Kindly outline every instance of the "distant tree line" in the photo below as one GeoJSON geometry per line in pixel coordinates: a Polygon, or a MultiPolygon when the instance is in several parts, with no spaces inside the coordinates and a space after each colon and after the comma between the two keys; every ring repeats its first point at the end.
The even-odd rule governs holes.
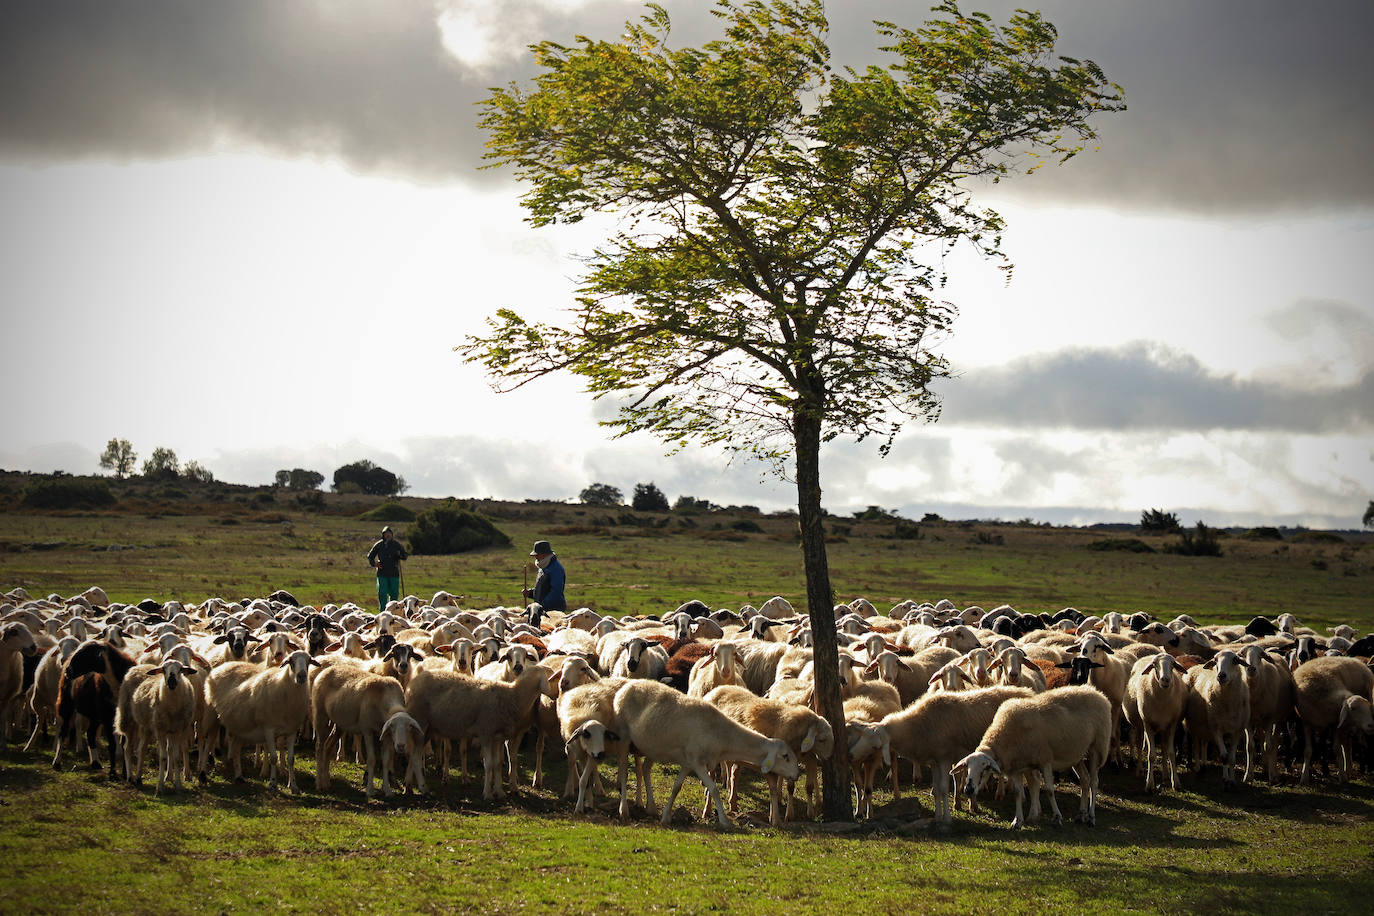
{"type": "MultiPolygon", "coordinates": [[[[142,464],[142,476],[147,479],[168,481],[179,479],[210,484],[215,478],[210,470],[195,460],[187,461],[183,466],[173,449],[158,446],[142,464]]],[[[113,473],[118,480],[131,475],[138,457],[128,439],[111,438],[99,460],[100,467],[113,473]]]]}

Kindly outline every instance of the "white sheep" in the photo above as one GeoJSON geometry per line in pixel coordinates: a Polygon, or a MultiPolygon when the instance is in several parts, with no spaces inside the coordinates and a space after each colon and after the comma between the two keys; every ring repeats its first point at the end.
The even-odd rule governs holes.
{"type": "MultiPolygon", "coordinates": [[[[815,815],[817,790],[816,767],[819,760],[829,759],[834,749],[833,730],[827,720],[808,708],[765,699],[742,687],[726,685],[713,689],[704,699],[734,720],[766,736],[787,742],[800,764],[805,764],[808,780],[808,798],[810,817],[815,815]]],[[[770,824],[780,826],[783,819],[781,807],[781,778],[771,773],[768,779],[770,791],[770,824]]],[[[727,765],[728,807],[732,812],[737,810],[739,763],[732,762],[727,765]]],[[[794,801],[789,791],[787,817],[791,818],[794,801]]]]}
{"type": "Polygon", "coordinates": [[[33,733],[24,748],[25,752],[37,749],[40,736],[45,737],[48,725],[56,721],[56,708],[60,676],[63,665],[80,644],[75,637],[67,636],[62,638],[42,656],[34,673],[34,680],[29,692],[29,705],[35,720],[33,733]]]}
{"type": "Polygon", "coordinates": [[[1250,718],[1249,687],[1241,673],[1242,669],[1248,670],[1250,666],[1231,650],[1222,650],[1213,658],[1189,671],[1192,692],[1185,715],[1189,730],[1192,735],[1195,761],[1200,765],[1205,755],[1205,745],[1209,740],[1215,743],[1221,760],[1223,787],[1233,786],[1236,782],[1234,772],[1237,749],[1244,740],[1250,718]]]}
{"type": "MultiPolygon", "coordinates": [[[[576,790],[575,814],[579,814],[589,806],[589,791],[598,791],[597,765],[608,756],[622,752],[621,736],[612,728],[615,718],[613,703],[615,694],[627,679],[606,678],[569,686],[559,696],[557,706],[560,729],[568,759],[568,775],[563,797],[571,797],[576,790]]],[[[649,809],[655,809],[652,784],[646,778],[646,771],[642,755],[636,755],[637,789],[636,803],[641,803],[647,788],[649,809]]]]}
{"type": "MultiPolygon", "coordinates": [[[[132,781],[141,785],[146,747],[150,739],[156,743],[159,758],[158,781],[155,794],[160,796],[169,777],[178,791],[183,787],[182,773],[186,767],[187,747],[195,720],[197,686],[188,676],[196,672],[177,658],[168,658],[157,667],[150,667],[147,677],[127,676],[121,686],[115,728],[124,740],[127,771],[131,742],[137,760],[136,769],[127,773],[132,781]]],[[[130,676],[144,667],[131,669],[130,676]]]]}
{"type": "Polygon", "coordinates": [[[1272,785],[1277,779],[1279,731],[1286,723],[1294,710],[1295,700],[1295,688],[1292,673],[1285,660],[1256,645],[1250,645],[1241,652],[1241,657],[1251,666],[1244,676],[1250,692],[1250,718],[1246,733],[1246,765],[1242,780],[1248,783],[1261,756],[1264,760],[1267,781],[1272,785]]]}
{"type": "Polygon", "coordinates": [[[737,644],[732,642],[717,642],[712,645],[710,653],[697,661],[690,670],[688,680],[688,696],[696,698],[703,697],[716,687],[726,685],[747,686],[745,678],[745,664],[737,644]]]}
{"type": "Polygon", "coordinates": [[[23,677],[23,662],[21,657],[33,657],[38,651],[33,632],[21,622],[9,622],[0,629],[0,748],[4,747],[8,740],[9,724],[22,697],[23,677]]]}
{"type": "Polygon", "coordinates": [[[1011,645],[1000,650],[995,661],[989,666],[989,673],[993,675],[996,683],[1007,686],[1019,686],[1028,688],[1035,692],[1043,692],[1047,686],[1043,672],[1035,665],[1026,665],[1029,656],[1025,648],[1017,645],[1011,645]]]}
{"type": "Polygon", "coordinates": [[[392,796],[391,775],[393,759],[398,750],[404,752],[408,759],[419,752],[423,739],[423,730],[405,710],[405,692],[397,680],[347,665],[337,665],[322,669],[314,678],[311,687],[311,711],[316,740],[316,789],[324,792],[330,788],[330,753],[336,740],[341,743],[346,735],[359,735],[364,744],[366,758],[365,779],[365,796],[370,800],[374,795],[374,777],[377,771],[378,739],[393,738],[383,754],[381,780],[383,792],[388,797],[392,796]]]}
{"type": "Polygon", "coordinates": [[[1374,673],[1358,659],[1324,656],[1305,661],[1293,672],[1297,711],[1304,724],[1305,738],[1304,759],[1300,782],[1305,785],[1309,782],[1311,757],[1315,732],[1319,729],[1335,729],[1335,745],[1339,749],[1338,778],[1343,783],[1349,778],[1352,759],[1352,739],[1355,734],[1374,735],[1374,710],[1371,706],[1371,695],[1374,690],[1374,673]]]}
{"type": "Polygon", "coordinates": [[[213,669],[206,683],[207,701],[228,735],[228,757],[232,761],[235,780],[242,780],[241,746],[245,742],[264,744],[270,763],[270,788],[275,790],[278,785],[277,739],[284,739],[289,792],[300,793],[294,768],[296,735],[307,718],[309,709],[309,668],[320,664],[303,650],[295,650],[275,666],[264,668],[250,662],[230,662],[213,669]]]}
{"type": "Polygon", "coordinates": [[[1155,759],[1158,750],[1162,770],[1167,776],[1170,789],[1176,790],[1175,735],[1185,711],[1190,690],[1188,677],[1169,654],[1158,654],[1137,661],[1128,680],[1125,704],[1125,714],[1133,729],[1138,729],[1143,739],[1146,792],[1155,791],[1155,759]]]}
{"type": "MultiPolygon", "coordinates": [[[[795,779],[800,773],[797,760],[785,741],[766,737],[728,718],[724,713],[700,699],[686,696],[661,683],[638,679],[624,684],[614,697],[615,730],[649,759],[682,766],[662,813],[661,822],[667,826],[677,796],[689,772],[701,780],[716,810],[719,827],[728,827],[725,809],[711,773],[721,764],[729,760],[755,766],[766,775],[775,772],[783,779],[795,779]]],[[[629,812],[626,785],[628,749],[622,746],[619,769],[620,817],[626,819],[629,812]]]]}
{"type": "MultiPolygon", "coordinates": [[[[1031,691],[1024,688],[999,686],[974,690],[926,694],[909,707],[886,716],[878,723],[888,736],[892,751],[897,757],[932,766],[932,793],[937,823],[949,824],[952,819],[951,793],[957,808],[959,789],[949,775],[955,762],[976,749],[999,707],[1008,700],[1032,696],[1031,691]]],[[[900,787],[894,786],[895,797],[900,799],[900,787]]]]}
{"type": "Polygon", "coordinates": [[[625,644],[615,660],[609,675],[614,677],[627,678],[648,678],[656,681],[664,676],[668,661],[668,656],[665,649],[661,644],[639,637],[635,637],[625,644]]]}
{"type": "Polygon", "coordinates": [[[1010,778],[1017,802],[1012,828],[1020,828],[1026,821],[1023,815],[1024,778],[1030,774],[1032,794],[1028,820],[1034,822],[1040,815],[1039,792],[1041,784],[1047,789],[1056,827],[1064,822],[1054,794],[1054,770],[1077,767],[1080,783],[1080,820],[1087,825],[1095,825],[1095,802],[1099,770],[1109,753],[1112,704],[1094,687],[1063,687],[1001,704],[976,750],[954,765],[954,775],[964,774],[965,792],[972,798],[993,773],[1010,778]]]}

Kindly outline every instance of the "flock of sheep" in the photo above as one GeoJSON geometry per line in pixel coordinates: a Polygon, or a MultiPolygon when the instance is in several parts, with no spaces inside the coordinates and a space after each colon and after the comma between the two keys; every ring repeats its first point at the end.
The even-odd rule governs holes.
{"type": "Polygon", "coordinates": [[[1314,751],[1331,755],[1344,782],[1374,730],[1374,639],[1343,626],[1322,637],[1287,614],[1238,626],[1200,626],[1185,615],[1165,624],[1143,614],[1090,617],[1070,608],[1053,615],[905,601],[883,615],[864,598],[836,608],[844,733],[817,712],[809,622],[780,597],[756,607],[714,611],[695,600],[662,617],[610,618],[588,610],[546,615],[540,607],[466,610],[447,592],[396,602],[377,615],[351,604],[302,607],[285,591],[254,600],[117,604],[93,587],[77,596],[34,599],[20,588],[0,597],[0,744],[29,731],[25,751],[51,751],[54,768],[82,735],[93,766],[104,734],[110,775],[141,783],[149,744],[156,746],[158,793],[192,778],[207,782],[216,759],[241,780],[243,748],[261,748],[261,775],[298,793],[294,756],[298,738],[313,740],[318,791],[331,789],[330,763],[352,753],[365,763],[364,790],[428,792],[428,778],[467,771],[470,744],[481,756],[484,798],[500,798],[519,787],[521,744],[534,736],[534,783],[542,786],[545,743],[553,737],[569,758],[564,793],[580,814],[604,788],[598,765],[615,760],[620,818],[631,814],[627,771],[636,764],[636,802],[658,809],[648,772],[654,762],[681,767],[660,817],[668,824],[679,791],[689,774],[701,780],[720,826],[737,803],[741,769],[757,770],[768,783],[771,824],[797,817],[796,782],[806,774],[806,816],[818,815],[818,766],[845,742],[860,816],[873,817],[874,783],[883,772],[900,800],[903,776],[930,767],[935,820],[946,825],[963,798],[972,812],[989,784],[1015,793],[1014,827],[1038,819],[1043,789],[1057,825],[1063,819],[1053,792],[1056,773],[1077,772],[1082,822],[1094,823],[1098,772],[1107,760],[1133,761],[1147,789],[1177,788],[1180,769],[1201,769],[1215,749],[1223,784],[1280,777],[1280,754],[1309,782],[1314,751]]]}

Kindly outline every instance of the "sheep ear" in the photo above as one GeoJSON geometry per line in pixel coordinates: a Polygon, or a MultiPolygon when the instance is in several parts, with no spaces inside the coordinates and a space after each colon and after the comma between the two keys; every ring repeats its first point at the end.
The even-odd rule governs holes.
{"type": "Polygon", "coordinates": [[[777,748],[773,745],[769,750],[762,763],[760,768],[762,773],[766,774],[771,772],[776,762],[777,748]]]}
{"type": "Polygon", "coordinates": [[[1352,704],[1347,702],[1342,705],[1336,726],[1338,730],[1344,727],[1350,715],[1352,704]]]}
{"type": "Polygon", "coordinates": [[[864,673],[869,674],[873,673],[877,671],[877,662],[875,661],[869,663],[864,669],[864,673]]]}
{"type": "Polygon", "coordinates": [[[815,745],[817,734],[817,727],[813,724],[808,731],[800,747],[800,752],[804,754],[810,751],[815,745]]]}
{"type": "Polygon", "coordinates": [[[1054,667],[1060,669],[1072,669],[1073,666],[1072,663],[1066,662],[1059,663],[1055,663],[1054,667]]]}
{"type": "Polygon", "coordinates": [[[453,648],[452,644],[446,644],[432,647],[433,651],[443,655],[447,655],[451,653],[453,648]]]}
{"type": "Polygon", "coordinates": [[[1201,667],[1208,669],[1214,669],[1216,666],[1216,660],[1217,659],[1213,658],[1204,663],[1201,667]]]}

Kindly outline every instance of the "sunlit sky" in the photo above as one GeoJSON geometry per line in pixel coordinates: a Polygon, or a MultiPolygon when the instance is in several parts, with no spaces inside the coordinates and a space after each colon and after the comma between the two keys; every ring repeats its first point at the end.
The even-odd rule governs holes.
{"type": "MultiPolygon", "coordinates": [[[[586,484],[654,482],[666,493],[783,509],[796,497],[763,467],[694,448],[671,457],[651,438],[612,439],[595,421],[608,413],[565,377],[499,396],[451,351],[498,306],[553,320],[570,301],[579,265],[605,223],[535,230],[525,225],[509,173],[478,170],[482,145],[474,104],[489,86],[530,77],[527,42],[582,33],[610,38],[640,6],[616,0],[199,4],[151,0],[124,4],[8,3],[0,15],[0,295],[9,343],[0,468],[93,473],[106,439],[129,438],[142,458],[161,445],[235,483],[267,483],[279,467],[333,468],[365,456],[406,477],[416,495],[572,499],[586,484]]],[[[1362,44],[1374,17],[1367,2],[1128,3],[1062,1],[1040,7],[1059,26],[1063,53],[1095,59],[1125,89],[1129,111],[1102,119],[1100,149],[981,197],[1005,215],[1013,280],[967,253],[950,256],[948,297],[961,311],[943,351],[955,365],[939,424],[908,427],[886,459],[867,443],[829,446],[822,468],[826,508],[843,513],[875,504],[904,513],[1071,522],[1133,520],[1154,506],[1214,524],[1278,523],[1353,528],[1374,492],[1374,312],[1367,261],[1374,244],[1374,182],[1369,169],[1374,68],[1362,44]]],[[[868,0],[830,7],[835,65],[875,61],[874,17],[916,26],[928,5],[868,0]]],[[[668,2],[677,44],[700,43],[714,26],[702,3],[668,2]]],[[[963,4],[1005,18],[1013,3],[963,4]]]]}

